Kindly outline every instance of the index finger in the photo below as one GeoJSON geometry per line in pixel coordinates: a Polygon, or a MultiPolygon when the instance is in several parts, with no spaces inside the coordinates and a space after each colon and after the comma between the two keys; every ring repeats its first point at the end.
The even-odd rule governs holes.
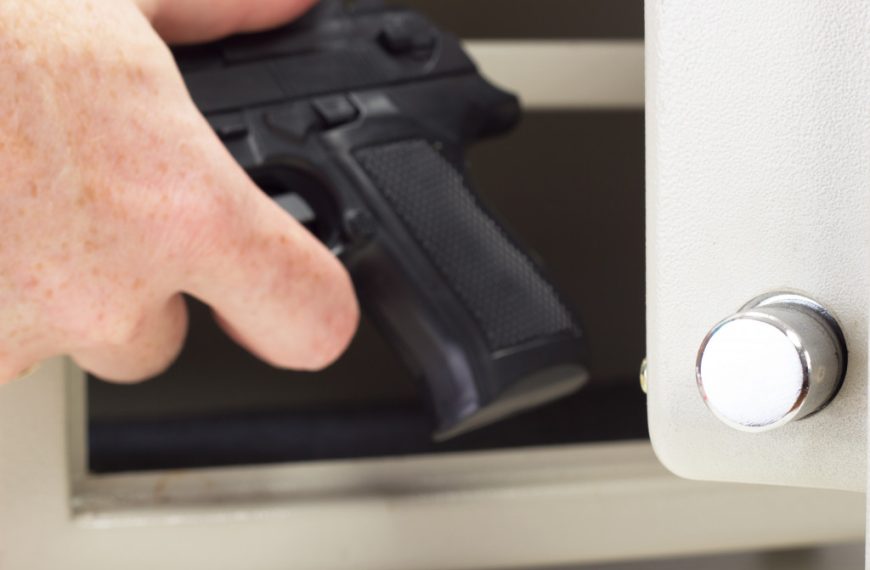
{"type": "Polygon", "coordinates": [[[200,155],[196,169],[209,172],[209,176],[194,178],[212,187],[191,190],[208,204],[197,206],[192,214],[177,214],[186,228],[181,232],[185,237],[181,258],[183,265],[178,283],[179,288],[211,306],[223,327],[234,339],[259,357],[276,366],[299,369],[319,369],[329,364],[345,350],[357,326],[359,311],[350,277],[336,257],[310,233],[255,185],[216,137],[212,136],[200,155]]]}

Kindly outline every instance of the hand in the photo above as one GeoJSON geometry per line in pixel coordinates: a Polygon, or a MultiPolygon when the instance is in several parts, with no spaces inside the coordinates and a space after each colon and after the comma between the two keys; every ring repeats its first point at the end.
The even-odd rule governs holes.
{"type": "Polygon", "coordinates": [[[161,39],[188,43],[276,25],[305,11],[313,0],[3,0],[0,4],[0,258],[0,381],[10,380],[40,360],[56,354],[69,354],[84,368],[103,378],[127,381],[153,376],[171,363],[184,341],[187,318],[181,291],[195,296],[212,306],[221,325],[237,341],[268,362],[285,368],[318,369],[330,363],[344,350],[355,329],[359,315],[350,280],[340,263],[310,234],[270,200],[251,181],[230,156],[192,103],[166,44],[161,39]]]}

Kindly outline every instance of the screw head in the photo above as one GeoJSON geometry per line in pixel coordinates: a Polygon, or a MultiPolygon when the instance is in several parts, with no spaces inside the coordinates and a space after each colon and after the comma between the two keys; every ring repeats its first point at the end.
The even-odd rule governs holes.
{"type": "Polygon", "coordinates": [[[648,387],[647,364],[647,359],[645,356],[642,361],[640,366],[639,377],[640,386],[643,393],[648,394],[648,387]]]}

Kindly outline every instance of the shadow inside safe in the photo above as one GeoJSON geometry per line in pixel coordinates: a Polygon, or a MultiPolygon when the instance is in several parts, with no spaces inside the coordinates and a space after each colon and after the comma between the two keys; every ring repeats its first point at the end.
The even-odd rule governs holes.
{"type": "Polygon", "coordinates": [[[482,143],[470,151],[472,175],[477,190],[512,232],[543,261],[551,278],[579,312],[589,346],[590,382],[574,395],[439,444],[432,441],[432,422],[421,397],[422,389],[372,327],[364,321],[349,351],[330,369],[315,374],[278,371],[255,359],[233,343],[214,325],[208,308],[190,299],[191,326],[186,346],[177,362],[165,373],[145,383],[130,386],[110,384],[90,378],[88,388],[90,469],[102,472],[386,456],[646,438],[645,398],[638,385],[637,371],[644,352],[643,112],[639,111],[602,112],[544,112],[527,114],[521,126],[508,136],[482,143]]]}

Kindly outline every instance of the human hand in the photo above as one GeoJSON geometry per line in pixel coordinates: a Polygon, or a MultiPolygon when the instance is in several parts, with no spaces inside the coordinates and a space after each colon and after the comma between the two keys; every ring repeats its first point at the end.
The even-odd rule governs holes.
{"type": "Polygon", "coordinates": [[[165,42],[200,41],[276,25],[303,12],[314,0],[3,0],[0,4],[0,260],[0,382],[13,379],[36,362],[56,354],[69,354],[84,368],[103,378],[126,381],[150,377],[172,363],[184,340],[187,318],[181,291],[209,303],[223,328],[238,342],[268,362],[281,367],[316,369],[331,363],[345,348],[356,327],[358,311],[349,277],[335,257],[251,182],[194,107],[165,42]]]}

